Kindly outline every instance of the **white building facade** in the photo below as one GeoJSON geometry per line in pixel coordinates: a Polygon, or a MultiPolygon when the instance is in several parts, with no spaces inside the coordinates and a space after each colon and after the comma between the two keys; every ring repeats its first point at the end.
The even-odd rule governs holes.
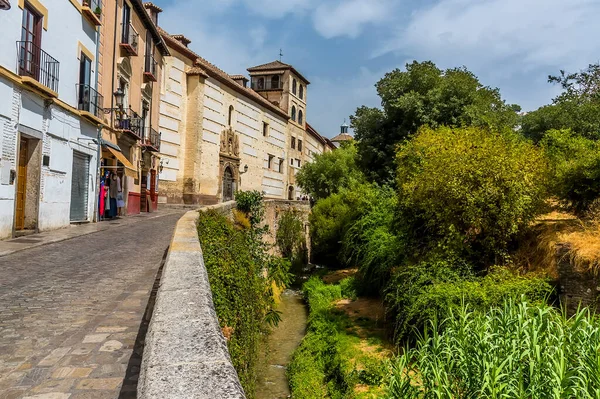
{"type": "Polygon", "coordinates": [[[80,0],[20,0],[9,10],[0,12],[0,122],[0,238],[8,238],[24,232],[46,231],[65,227],[72,223],[93,221],[97,197],[96,178],[99,128],[101,124],[103,101],[96,91],[98,27],[101,23],[99,14],[95,16],[92,10],[99,11],[98,3],[91,4],[80,0]]]}

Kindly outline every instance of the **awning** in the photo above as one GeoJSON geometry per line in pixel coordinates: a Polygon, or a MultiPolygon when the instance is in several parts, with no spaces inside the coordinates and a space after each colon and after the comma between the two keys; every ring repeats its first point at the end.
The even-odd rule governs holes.
{"type": "Polygon", "coordinates": [[[109,141],[105,140],[101,138],[100,141],[102,146],[109,147],[110,147],[114,149],[119,152],[122,152],[119,146],[109,141]]]}
{"type": "Polygon", "coordinates": [[[137,178],[138,176],[138,172],[137,170],[131,163],[121,152],[116,150],[109,146],[106,146],[106,149],[114,155],[117,159],[120,162],[124,165],[125,169],[125,175],[130,177],[137,178]]]}

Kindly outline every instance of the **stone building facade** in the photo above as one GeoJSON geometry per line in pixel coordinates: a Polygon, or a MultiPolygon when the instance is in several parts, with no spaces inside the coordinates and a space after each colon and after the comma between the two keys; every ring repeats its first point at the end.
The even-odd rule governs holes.
{"type": "Polygon", "coordinates": [[[311,151],[324,151],[323,139],[313,128],[308,135],[306,120],[306,80],[289,65],[278,62],[248,69],[253,83],[248,87],[249,79],[242,75],[229,75],[188,48],[191,41],[182,35],[172,35],[160,30],[172,56],[166,57],[161,89],[160,127],[162,142],[161,149],[162,171],[160,175],[160,190],[159,201],[167,203],[212,204],[232,199],[236,190],[257,190],[264,193],[266,198],[281,199],[294,197],[297,192],[293,177],[306,158],[308,149],[302,144],[311,140],[311,151]],[[318,139],[307,139],[311,135],[318,139]]]}

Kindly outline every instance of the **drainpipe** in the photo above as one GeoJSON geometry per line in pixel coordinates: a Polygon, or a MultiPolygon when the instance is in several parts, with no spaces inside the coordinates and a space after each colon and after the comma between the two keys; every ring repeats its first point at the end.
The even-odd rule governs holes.
{"type": "MultiPolygon", "coordinates": [[[[102,124],[97,127],[97,140],[96,169],[95,174],[96,178],[95,183],[96,191],[95,189],[96,197],[94,203],[94,215],[93,222],[99,222],[99,207],[100,185],[100,175],[99,177],[100,169],[101,146],[102,140],[102,124]]],[[[96,70],[95,90],[98,91],[99,62],[100,50],[100,26],[96,30],[96,70]]]]}

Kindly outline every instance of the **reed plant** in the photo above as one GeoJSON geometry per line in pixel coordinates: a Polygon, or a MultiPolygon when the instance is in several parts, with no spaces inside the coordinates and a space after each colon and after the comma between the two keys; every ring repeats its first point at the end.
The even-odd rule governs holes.
{"type": "Polygon", "coordinates": [[[420,336],[415,347],[406,350],[394,360],[387,394],[389,399],[465,399],[486,398],[495,399],[506,398],[517,399],[600,398],[600,326],[596,318],[585,308],[568,319],[560,312],[550,306],[533,306],[524,301],[507,300],[502,307],[494,308],[485,313],[472,311],[465,305],[442,321],[432,320],[429,327],[420,336]]]}

